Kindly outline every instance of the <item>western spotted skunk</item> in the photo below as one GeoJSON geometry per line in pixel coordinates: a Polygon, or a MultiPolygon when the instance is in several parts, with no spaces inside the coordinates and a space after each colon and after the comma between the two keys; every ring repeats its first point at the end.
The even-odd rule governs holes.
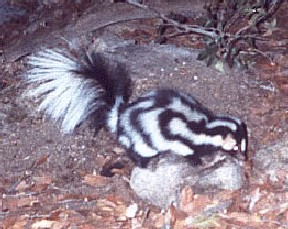
{"type": "Polygon", "coordinates": [[[168,89],[155,90],[141,96],[133,102],[129,102],[130,90],[130,79],[124,63],[117,61],[111,61],[104,53],[86,52],[83,59],[79,60],[70,53],[59,50],[48,49],[40,52],[34,56],[30,57],[28,62],[31,66],[27,73],[27,82],[37,85],[26,92],[30,96],[35,96],[42,99],[39,110],[49,116],[55,121],[61,124],[62,133],[72,133],[77,126],[89,121],[98,130],[105,127],[116,136],[120,144],[126,147],[132,159],[137,160],[139,166],[146,166],[149,159],[163,153],[167,152],[190,158],[194,163],[201,163],[201,156],[219,150],[234,152],[240,151],[246,157],[247,143],[247,129],[245,124],[235,117],[226,115],[216,115],[207,109],[189,94],[168,89]]]}

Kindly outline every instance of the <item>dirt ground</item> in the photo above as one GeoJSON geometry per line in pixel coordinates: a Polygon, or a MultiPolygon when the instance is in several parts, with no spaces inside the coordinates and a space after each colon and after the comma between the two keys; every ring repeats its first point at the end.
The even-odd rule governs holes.
{"type": "MultiPolygon", "coordinates": [[[[86,42],[93,41],[98,37],[113,34],[127,40],[136,40],[138,45],[143,47],[131,51],[127,57],[131,66],[132,78],[134,84],[133,97],[155,88],[170,87],[189,92],[211,109],[219,113],[228,113],[239,116],[249,126],[249,157],[252,158],[255,153],[285,137],[288,119],[288,64],[287,51],[288,29],[287,25],[288,15],[288,4],[284,3],[276,14],[277,26],[272,32],[269,42],[263,44],[263,48],[269,50],[276,64],[271,65],[267,59],[261,58],[248,70],[241,71],[225,68],[225,72],[220,72],[213,67],[207,68],[204,62],[196,61],[197,52],[201,46],[198,36],[193,42],[188,38],[183,37],[170,39],[166,44],[192,49],[192,55],[170,63],[173,53],[166,48],[151,44],[151,40],[156,37],[155,26],[157,20],[148,13],[122,3],[112,4],[100,1],[96,5],[83,1],[82,8],[75,4],[68,4],[65,9],[57,7],[57,3],[50,7],[46,6],[20,18],[13,18],[2,25],[2,36],[0,84],[0,193],[2,194],[0,202],[0,228],[160,228],[168,224],[178,228],[184,228],[179,222],[187,221],[187,215],[172,208],[166,214],[157,207],[139,200],[129,186],[129,177],[133,164],[112,136],[103,129],[95,136],[93,129],[85,126],[72,135],[62,135],[57,125],[36,113],[36,104],[20,96],[26,87],[23,81],[23,76],[27,68],[26,64],[27,56],[44,47],[61,47],[67,40],[78,43],[77,36],[86,42]],[[125,162],[124,168],[114,170],[115,175],[111,177],[101,176],[101,171],[115,161],[125,162]],[[169,58],[161,55],[148,58],[153,50],[160,53],[168,53],[169,58]],[[106,26],[110,21],[115,21],[114,25],[106,26]],[[125,21],[132,18],[137,20],[125,21]],[[151,49],[148,45],[156,46],[151,49]],[[171,220],[167,224],[167,217],[171,220]]],[[[269,228],[285,228],[284,223],[288,221],[288,205],[287,186],[273,187],[269,184],[262,184],[261,188],[270,194],[280,192],[282,196],[281,202],[284,206],[279,214],[274,212],[263,220],[257,212],[248,212],[246,203],[240,201],[244,194],[248,195],[260,187],[253,183],[253,178],[249,189],[227,194],[233,196],[235,203],[229,210],[231,218],[219,219],[213,215],[203,227],[222,228],[220,222],[225,222],[228,228],[262,228],[266,221],[269,228]]],[[[189,2],[183,0],[176,3],[172,1],[157,1],[151,5],[165,13],[171,10],[184,13],[192,18],[197,18],[204,12],[199,1],[189,2]]],[[[251,176],[251,168],[253,164],[250,159],[247,163],[247,177],[251,176]]]]}

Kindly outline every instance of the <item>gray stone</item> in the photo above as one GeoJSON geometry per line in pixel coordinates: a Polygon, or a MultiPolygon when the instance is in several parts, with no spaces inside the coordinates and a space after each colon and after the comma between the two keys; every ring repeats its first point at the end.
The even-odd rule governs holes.
{"type": "Polygon", "coordinates": [[[259,183],[265,183],[267,175],[270,182],[280,182],[280,180],[284,182],[288,189],[288,175],[287,177],[288,171],[288,136],[285,136],[281,139],[280,139],[272,145],[262,149],[256,152],[252,159],[253,165],[253,171],[255,176],[257,176],[259,183]]]}
{"type": "Polygon", "coordinates": [[[187,185],[191,187],[194,193],[200,193],[205,194],[212,193],[216,193],[222,190],[238,190],[243,186],[245,179],[243,169],[241,163],[235,158],[228,155],[222,154],[220,152],[206,158],[210,160],[204,160],[203,165],[199,166],[194,166],[182,157],[173,155],[163,156],[158,162],[151,162],[147,168],[141,168],[137,167],[133,169],[130,181],[130,186],[141,199],[164,209],[166,209],[170,204],[174,203],[175,206],[179,206],[180,200],[180,194],[183,187],[187,185]]]}

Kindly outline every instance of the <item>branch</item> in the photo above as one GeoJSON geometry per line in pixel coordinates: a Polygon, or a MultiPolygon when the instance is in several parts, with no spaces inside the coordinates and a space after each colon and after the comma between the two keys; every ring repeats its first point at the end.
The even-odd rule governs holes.
{"type": "Polygon", "coordinates": [[[273,0],[273,4],[271,8],[268,11],[268,13],[259,18],[256,23],[258,23],[255,25],[258,25],[264,21],[272,16],[277,10],[279,8],[283,1],[281,0],[273,0]]]}
{"type": "Polygon", "coordinates": [[[162,13],[152,8],[147,5],[145,5],[130,1],[127,1],[127,4],[146,10],[148,10],[154,13],[158,17],[169,23],[169,25],[183,30],[188,34],[189,33],[195,33],[203,35],[211,38],[215,38],[219,35],[219,31],[214,28],[208,28],[200,26],[192,25],[185,25],[178,22],[166,16],[162,13]]]}
{"type": "Polygon", "coordinates": [[[94,27],[92,31],[93,31],[106,28],[107,27],[115,25],[126,22],[131,21],[145,19],[150,18],[152,17],[148,17],[140,16],[138,17],[134,17],[130,18],[120,19],[114,21],[110,21],[102,25],[100,25],[96,27],[94,27]]]}
{"type": "Polygon", "coordinates": [[[255,23],[251,23],[250,25],[244,27],[237,31],[235,35],[237,36],[244,32],[245,30],[245,32],[252,28],[253,27],[257,26],[265,20],[271,17],[276,11],[280,6],[282,2],[282,0],[274,0],[274,2],[272,6],[265,15],[260,16],[256,21],[255,23]]]}
{"type": "Polygon", "coordinates": [[[254,49],[256,48],[246,51],[241,51],[242,54],[253,54],[258,53],[264,57],[264,58],[268,59],[271,65],[275,65],[275,62],[273,60],[269,55],[269,54],[262,51],[258,49],[254,49]]]}
{"type": "MultiPolygon", "coordinates": [[[[162,33],[161,38],[169,38],[186,35],[194,33],[208,37],[212,39],[212,44],[210,39],[206,45],[206,49],[202,53],[206,57],[202,59],[208,58],[208,62],[216,58],[226,60],[231,65],[238,60],[238,56],[240,52],[249,54],[256,53],[260,54],[269,60],[271,64],[274,64],[273,60],[267,54],[256,48],[254,42],[258,40],[267,41],[267,39],[261,38],[261,32],[257,30],[253,31],[254,27],[258,29],[258,26],[275,13],[280,6],[283,0],[272,0],[267,9],[260,5],[261,12],[254,11],[249,4],[243,3],[244,7],[248,7],[248,10],[252,10],[250,19],[248,19],[246,14],[242,15],[241,12],[237,12],[238,8],[234,9],[234,11],[228,15],[229,18],[218,18],[220,22],[215,19],[217,23],[228,23],[222,28],[218,28],[218,24],[213,27],[206,27],[188,24],[183,24],[179,22],[148,6],[127,0],[127,4],[141,9],[150,11],[155,17],[163,20],[163,27],[171,27],[176,30],[167,35],[162,33]],[[229,29],[233,27],[237,28],[236,24],[238,20],[244,21],[247,25],[237,30],[229,32],[229,29]],[[242,42],[246,44],[245,51],[243,49],[240,43],[242,42]]],[[[206,10],[209,12],[209,6],[206,10]]],[[[217,3],[222,4],[217,1],[217,3]]]]}

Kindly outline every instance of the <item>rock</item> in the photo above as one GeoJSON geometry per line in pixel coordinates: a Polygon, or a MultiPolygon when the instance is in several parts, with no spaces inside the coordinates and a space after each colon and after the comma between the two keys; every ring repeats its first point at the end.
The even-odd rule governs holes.
{"type": "Polygon", "coordinates": [[[159,207],[166,209],[172,202],[177,207],[180,201],[180,193],[184,186],[192,187],[193,193],[215,193],[221,190],[237,190],[241,188],[244,182],[243,169],[240,162],[236,158],[226,155],[215,154],[201,166],[194,166],[182,157],[173,155],[166,155],[156,162],[150,162],[147,168],[143,168],[135,167],[131,174],[130,185],[131,187],[141,199],[159,207]]]}
{"type": "Polygon", "coordinates": [[[91,46],[92,50],[96,50],[99,52],[115,52],[117,49],[135,45],[135,41],[133,40],[124,40],[115,36],[106,36],[104,37],[100,37],[95,40],[92,47],[91,46]]]}
{"type": "Polygon", "coordinates": [[[225,160],[222,166],[215,169],[211,169],[201,175],[200,179],[194,184],[194,191],[198,188],[204,188],[204,190],[209,187],[213,186],[218,189],[229,190],[236,190],[240,189],[243,184],[242,179],[242,168],[241,168],[236,160],[225,160]]]}
{"type": "Polygon", "coordinates": [[[164,158],[160,160],[156,169],[148,168],[143,168],[135,167],[131,173],[130,184],[131,187],[141,199],[149,202],[157,206],[164,208],[168,207],[172,203],[177,201],[178,196],[180,192],[180,188],[183,183],[185,175],[189,173],[189,171],[194,169],[193,167],[189,168],[188,163],[183,162],[179,162],[178,163],[176,159],[173,164],[171,158],[164,158]]]}
{"type": "Polygon", "coordinates": [[[271,183],[276,182],[284,182],[287,187],[288,185],[288,175],[287,177],[288,169],[288,136],[285,136],[281,139],[280,139],[272,145],[262,149],[256,152],[252,159],[253,165],[254,166],[253,171],[255,176],[256,176],[259,183],[264,183],[267,177],[271,183]]]}

